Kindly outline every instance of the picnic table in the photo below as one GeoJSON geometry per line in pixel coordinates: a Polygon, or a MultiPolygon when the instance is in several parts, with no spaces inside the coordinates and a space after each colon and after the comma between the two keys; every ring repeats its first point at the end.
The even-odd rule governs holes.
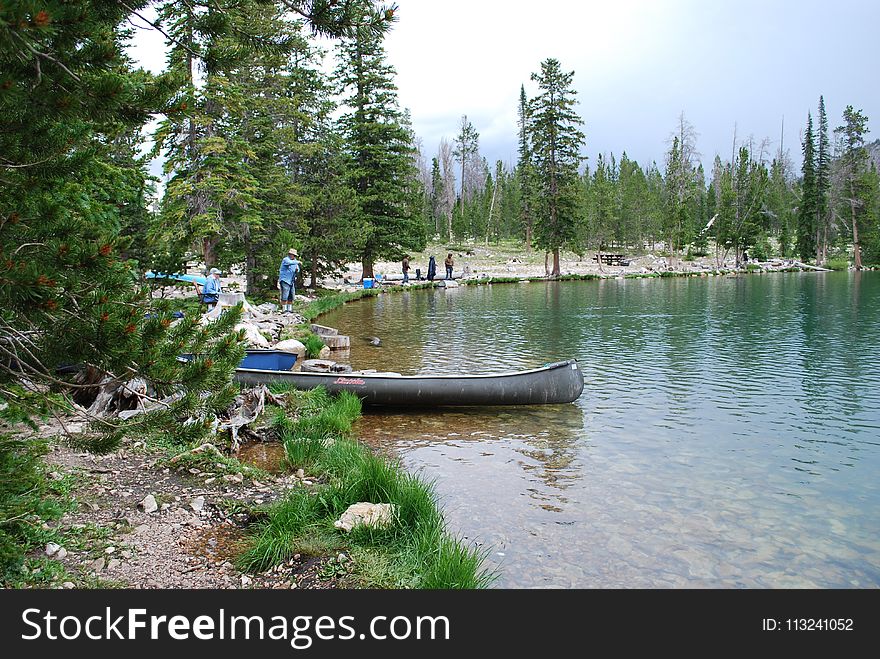
{"type": "Polygon", "coordinates": [[[608,253],[600,253],[602,254],[595,255],[592,260],[598,263],[600,256],[602,264],[624,266],[629,265],[630,261],[624,254],[608,253]]]}

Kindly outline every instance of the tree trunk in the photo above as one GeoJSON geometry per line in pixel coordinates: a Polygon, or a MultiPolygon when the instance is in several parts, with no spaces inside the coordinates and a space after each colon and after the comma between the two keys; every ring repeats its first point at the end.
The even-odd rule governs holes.
{"type": "Polygon", "coordinates": [[[853,236],[854,260],[854,265],[856,270],[861,270],[863,266],[862,265],[857,216],[855,208],[855,202],[851,200],[851,212],[853,236]]]}
{"type": "Polygon", "coordinates": [[[256,271],[256,260],[252,246],[249,242],[247,246],[246,261],[246,286],[245,290],[248,295],[253,295],[257,288],[256,271]]]}
{"type": "Polygon", "coordinates": [[[202,247],[204,263],[207,268],[214,266],[216,262],[216,257],[215,248],[219,241],[219,237],[205,237],[202,241],[202,247]]]}
{"type": "Polygon", "coordinates": [[[309,286],[310,288],[315,289],[317,288],[317,283],[318,277],[317,273],[318,265],[318,258],[319,256],[317,250],[313,250],[311,254],[311,260],[312,264],[311,271],[311,282],[309,286]]]}
{"type": "Polygon", "coordinates": [[[555,247],[553,250],[553,270],[552,275],[557,277],[560,276],[560,257],[559,248],[555,247]]]}
{"type": "Polygon", "coordinates": [[[362,279],[370,278],[374,278],[373,267],[374,264],[371,257],[365,257],[362,261],[362,279]]]}

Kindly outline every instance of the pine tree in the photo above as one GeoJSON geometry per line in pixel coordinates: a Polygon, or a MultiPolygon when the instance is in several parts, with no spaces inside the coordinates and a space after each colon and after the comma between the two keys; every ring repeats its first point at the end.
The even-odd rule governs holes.
{"type": "Polygon", "coordinates": [[[576,127],[584,122],[573,110],[576,93],[571,86],[574,72],[564,73],[558,60],[550,58],[541,63],[541,72],[532,74],[531,79],[538,83],[539,93],[529,104],[530,134],[536,178],[536,195],[541,213],[536,219],[535,233],[536,245],[553,254],[552,276],[560,275],[559,251],[563,246],[578,250],[580,211],[579,180],[578,169],[583,158],[579,152],[585,141],[585,135],[576,127]]]}
{"type": "Polygon", "coordinates": [[[524,237],[526,252],[531,254],[534,225],[535,187],[535,175],[530,136],[530,124],[529,105],[524,86],[521,86],[517,120],[518,130],[518,161],[516,173],[520,191],[520,220],[524,237]]]}
{"type": "MultiPolygon", "coordinates": [[[[616,212],[613,164],[607,163],[603,155],[599,154],[589,187],[590,203],[590,231],[592,239],[597,249],[597,255],[608,248],[608,244],[615,232],[615,222],[616,212]]],[[[600,258],[599,265],[601,270],[602,263],[600,258]]]]}
{"type": "Polygon", "coordinates": [[[815,138],[814,140],[812,117],[808,112],[808,120],[803,142],[802,189],[800,204],[798,210],[797,230],[796,235],[797,253],[804,262],[816,255],[816,230],[815,223],[818,207],[816,177],[815,138]]]}
{"type": "Polygon", "coordinates": [[[791,253],[791,244],[793,208],[795,203],[793,192],[786,176],[786,169],[784,157],[781,153],[771,162],[768,198],[768,204],[773,222],[772,229],[776,232],[779,241],[781,256],[788,257],[791,253]]]}
{"type": "Polygon", "coordinates": [[[438,236],[441,231],[441,225],[444,225],[446,220],[443,208],[445,196],[444,181],[441,172],[439,159],[435,156],[432,160],[431,181],[432,181],[431,192],[431,208],[433,223],[433,233],[438,236]]]}
{"type": "MultiPolygon", "coordinates": [[[[5,129],[0,132],[0,406],[1,416],[21,421],[38,414],[57,413],[65,405],[49,392],[88,394],[95,382],[80,383],[81,374],[96,374],[98,381],[123,382],[139,377],[148,384],[157,399],[174,393],[177,398],[159,411],[122,422],[103,421],[98,429],[101,448],[110,448],[123,432],[149,433],[172,427],[182,442],[208,431],[203,422],[230,404],[234,391],[228,376],[243,354],[237,334],[231,333],[237,314],[231,313],[222,321],[203,328],[192,315],[173,325],[168,305],[151,304],[130,263],[119,258],[127,245],[119,233],[130,205],[144,206],[139,170],[114,155],[113,140],[135,133],[154,112],[173,113],[173,79],[133,71],[121,48],[129,10],[119,3],[46,0],[35,13],[27,2],[0,5],[0,111],[5,129]],[[176,356],[189,350],[204,356],[184,364],[176,356]],[[61,365],[81,365],[75,376],[57,372],[61,365]],[[180,422],[188,417],[200,421],[185,427],[180,422]]],[[[43,480],[31,445],[0,431],[0,560],[3,573],[18,564],[27,527],[40,525],[33,493],[39,494],[43,480]],[[28,491],[4,487],[11,480],[28,486],[28,491]],[[18,510],[13,520],[4,516],[8,510],[18,510]]],[[[146,2],[133,1],[132,8],[141,9],[146,2]]]]}
{"type": "Polygon", "coordinates": [[[868,118],[862,114],[861,110],[855,110],[849,104],[844,111],[843,117],[844,123],[834,131],[842,139],[841,168],[843,180],[843,192],[850,218],[854,255],[854,267],[858,270],[862,269],[862,261],[860,235],[869,205],[870,191],[865,186],[865,175],[868,171],[868,155],[865,145],[865,135],[868,131],[867,124],[868,118]]]}
{"type": "Polygon", "coordinates": [[[864,261],[875,268],[880,264],[880,174],[872,162],[862,178],[862,186],[864,191],[865,211],[864,232],[860,234],[861,244],[864,250],[864,261]]]}
{"type": "Polygon", "coordinates": [[[375,260],[384,258],[398,261],[407,251],[420,251],[427,241],[418,211],[410,196],[412,180],[417,177],[412,158],[414,147],[398,104],[393,68],[387,64],[381,38],[365,30],[358,30],[352,37],[343,39],[337,54],[338,64],[335,74],[343,93],[348,93],[346,101],[349,111],[340,119],[348,156],[347,179],[356,199],[358,220],[366,226],[366,235],[361,254],[362,274],[364,278],[372,277],[375,260]]]}
{"type": "Polygon", "coordinates": [[[816,261],[818,265],[823,265],[826,260],[831,219],[828,196],[830,187],[830,169],[831,159],[827,118],[825,110],[824,97],[820,95],[818,110],[817,150],[816,155],[815,181],[816,193],[816,220],[815,224],[816,232],[816,261]]]}
{"type": "MultiPolygon", "coordinates": [[[[453,155],[459,163],[461,175],[460,183],[461,187],[459,197],[459,216],[465,222],[465,204],[472,199],[478,187],[474,162],[479,156],[479,134],[471,122],[463,114],[459,127],[459,131],[454,140],[455,145],[453,155]]],[[[450,234],[449,240],[453,239],[450,234]]]]}

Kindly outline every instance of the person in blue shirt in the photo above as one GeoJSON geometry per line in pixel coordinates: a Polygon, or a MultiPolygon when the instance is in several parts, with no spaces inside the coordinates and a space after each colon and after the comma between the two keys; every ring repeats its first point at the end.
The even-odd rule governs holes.
{"type": "Polygon", "coordinates": [[[213,310],[219,300],[219,296],[222,291],[222,285],[220,279],[220,270],[213,267],[210,271],[205,284],[202,289],[202,300],[207,306],[208,311],[213,310]]]}
{"type": "Polygon", "coordinates": [[[292,305],[295,294],[295,280],[300,268],[300,263],[297,259],[298,254],[296,250],[291,248],[281,262],[279,273],[278,286],[281,292],[280,297],[280,302],[283,309],[283,313],[292,313],[292,305]]]}

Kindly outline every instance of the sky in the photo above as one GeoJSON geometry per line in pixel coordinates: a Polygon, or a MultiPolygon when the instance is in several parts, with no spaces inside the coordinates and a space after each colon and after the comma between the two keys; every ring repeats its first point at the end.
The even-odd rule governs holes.
{"type": "MultiPolygon", "coordinates": [[[[518,99],[522,84],[530,98],[538,92],[530,77],[550,56],[560,61],[563,71],[571,71],[586,140],[583,152],[592,167],[598,154],[626,154],[644,166],[655,160],[661,166],[681,113],[697,132],[697,148],[708,171],[716,154],[729,160],[736,131],[737,141],[770,139],[770,150],[777,151],[781,136],[795,166],[800,166],[800,142],[808,111],[815,116],[820,94],[824,96],[830,129],[840,125],[846,105],[862,110],[869,119],[869,140],[880,138],[880,89],[876,67],[880,59],[880,3],[873,0],[737,0],[529,0],[397,0],[399,19],[384,42],[389,62],[396,70],[400,106],[409,109],[427,161],[436,155],[442,137],[452,142],[464,114],[480,134],[480,151],[492,165],[497,159],[513,167],[516,163],[518,99]]],[[[133,55],[152,71],[162,67],[161,35],[139,31],[133,55]]]]}

